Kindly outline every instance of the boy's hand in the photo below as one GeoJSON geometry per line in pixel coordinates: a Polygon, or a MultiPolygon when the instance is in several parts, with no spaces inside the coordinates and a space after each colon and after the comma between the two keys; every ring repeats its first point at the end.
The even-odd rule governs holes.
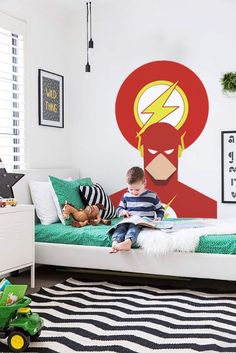
{"type": "Polygon", "coordinates": [[[161,217],[158,217],[153,220],[155,221],[161,221],[162,220],[161,217]]]}
{"type": "Polygon", "coordinates": [[[120,216],[126,217],[130,217],[130,213],[127,211],[125,210],[121,212],[120,216]]]}

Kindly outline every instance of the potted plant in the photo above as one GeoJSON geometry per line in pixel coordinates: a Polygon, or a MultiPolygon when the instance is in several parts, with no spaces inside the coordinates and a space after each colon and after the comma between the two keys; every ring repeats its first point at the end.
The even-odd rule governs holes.
{"type": "Polygon", "coordinates": [[[223,92],[227,94],[227,95],[231,95],[231,94],[235,95],[236,93],[236,72],[228,72],[224,74],[220,80],[223,90],[223,92]]]}

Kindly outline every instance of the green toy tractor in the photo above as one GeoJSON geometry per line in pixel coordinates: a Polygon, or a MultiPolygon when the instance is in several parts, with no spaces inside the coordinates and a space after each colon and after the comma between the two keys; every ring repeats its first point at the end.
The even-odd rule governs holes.
{"type": "Polygon", "coordinates": [[[30,308],[27,306],[31,303],[31,299],[25,296],[14,304],[6,306],[0,306],[0,338],[8,338],[7,340],[9,349],[14,352],[21,352],[26,350],[29,345],[30,341],[38,338],[41,332],[43,325],[43,319],[36,313],[32,313],[30,308]]]}

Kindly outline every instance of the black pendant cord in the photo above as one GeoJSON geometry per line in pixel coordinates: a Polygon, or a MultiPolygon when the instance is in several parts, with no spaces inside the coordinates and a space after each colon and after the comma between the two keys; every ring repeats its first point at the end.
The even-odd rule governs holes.
{"type": "Polygon", "coordinates": [[[89,44],[89,48],[94,48],[94,43],[92,39],[92,15],[91,2],[89,2],[89,16],[90,32],[90,37],[89,44]]]}
{"type": "Polygon", "coordinates": [[[87,34],[87,64],[86,62],[85,70],[86,72],[90,72],[89,56],[89,32],[88,34],[89,28],[89,9],[88,5],[89,5],[87,1],[86,5],[87,9],[87,22],[86,20],[87,24],[86,22],[87,34]]]}

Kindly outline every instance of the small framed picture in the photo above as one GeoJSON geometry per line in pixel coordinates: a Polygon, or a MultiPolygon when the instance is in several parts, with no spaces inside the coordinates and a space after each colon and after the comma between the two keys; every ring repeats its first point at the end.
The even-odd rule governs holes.
{"type": "Polygon", "coordinates": [[[47,71],[39,69],[38,76],[38,80],[39,112],[39,125],[47,126],[51,127],[64,128],[64,76],[60,75],[47,71]]]}
{"type": "Polygon", "coordinates": [[[222,152],[221,156],[222,162],[222,203],[236,203],[236,131],[221,131],[221,146],[222,152]]]}

